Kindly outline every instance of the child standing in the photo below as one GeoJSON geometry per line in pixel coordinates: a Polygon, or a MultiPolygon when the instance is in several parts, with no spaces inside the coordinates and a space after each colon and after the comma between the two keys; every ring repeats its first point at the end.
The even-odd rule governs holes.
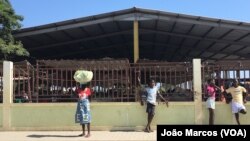
{"type": "MultiPolygon", "coordinates": [[[[147,105],[146,111],[148,114],[148,121],[146,127],[144,131],[149,133],[154,131],[152,130],[151,129],[151,123],[155,114],[156,99],[157,95],[158,94],[162,100],[163,99],[166,103],[167,104],[168,104],[167,100],[164,99],[162,95],[158,93],[158,91],[160,88],[160,83],[154,83],[156,82],[152,79],[151,78],[149,85],[145,90],[147,105]]],[[[141,103],[143,106],[143,100],[141,97],[141,103]]],[[[138,78],[139,83],[140,85],[140,78],[138,78]]]]}

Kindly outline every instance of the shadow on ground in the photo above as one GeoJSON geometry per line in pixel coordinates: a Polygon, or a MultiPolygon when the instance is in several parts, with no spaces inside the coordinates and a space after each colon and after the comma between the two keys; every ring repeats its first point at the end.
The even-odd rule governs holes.
{"type": "MultiPolygon", "coordinates": [[[[110,130],[110,132],[147,132],[144,130],[110,130]]],[[[156,131],[155,129],[154,131],[156,131]]]]}
{"type": "Polygon", "coordinates": [[[34,135],[29,135],[26,137],[37,138],[50,137],[63,137],[61,138],[69,137],[67,138],[79,137],[79,135],[44,135],[32,134],[34,135]]]}

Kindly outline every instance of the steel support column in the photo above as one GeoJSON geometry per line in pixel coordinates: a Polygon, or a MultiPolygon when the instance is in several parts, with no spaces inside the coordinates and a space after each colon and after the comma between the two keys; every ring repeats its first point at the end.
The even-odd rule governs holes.
{"type": "Polygon", "coordinates": [[[139,57],[139,35],[138,22],[136,19],[133,23],[134,38],[134,53],[133,51],[134,59],[134,63],[136,63],[138,61],[139,57]]]}

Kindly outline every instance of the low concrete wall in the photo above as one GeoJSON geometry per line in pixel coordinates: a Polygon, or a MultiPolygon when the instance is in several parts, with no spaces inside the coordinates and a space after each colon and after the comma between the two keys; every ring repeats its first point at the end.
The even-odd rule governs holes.
{"type": "MultiPolygon", "coordinates": [[[[81,127],[77,124],[74,123],[74,116],[76,108],[76,103],[31,103],[16,103],[11,105],[11,118],[11,128],[8,130],[81,130],[81,127]]],[[[147,122],[147,115],[145,111],[146,106],[142,106],[138,103],[91,103],[92,117],[92,125],[91,123],[92,130],[139,130],[143,129],[147,122]]],[[[158,105],[156,108],[156,114],[152,124],[155,129],[157,124],[195,124],[194,102],[170,102],[169,107],[166,107],[166,105],[158,105]]],[[[215,119],[215,124],[236,124],[234,116],[231,112],[230,105],[220,102],[216,102],[215,119]]],[[[208,124],[208,111],[205,106],[205,103],[203,103],[203,124],[208,124]]],[[[240,119],[242,124],[250,124],[250,114],[245,115],[240,115],[240,119]]],[[[0,121],[3,121],[2,118],[2,106],[0,106],[0,121]]],[[[250,113],[250,105],[247,104],[248,113],[250,113]]],[[[1,126],[3,122],[0,122],[1,126]]]]}
{"type": "Polygon", "coordinates": [[[3,125],[3,108],[1,103],[0,106],[0,129],[3,125]]]}
{"type": "MultiPolygon", "coordinates": [[[[215,124],[220,125],[232,124],[235,125],[237,124],[235,118],[234,114],[232,114],[231,109],[231,105],[224,102],[216,102],[215,117],[215,124]]],[[[245,124],[249,125],[250,123],[250,105],[249,101],[246,105],[247,113],[246,115],[240,114],[240,120],[241,124],[245,124]]],[[[203,120],[203,124],[208,124],[209,122],[209,118],[208,120],[209,114],[209,113],[206,107],[205,103],[203,103],[203,118],[204,116],[203,120]]]]}
{"type": "MultiPolygon", "coordinates": [[[[26,103],[17,103],[11,105],[11,130],[79,130],[81,129],[79,125],[74,123],[74,116],[76,108],[76,103],[42,103],[38,104],[26,103]]],[[[92,117],[92,129],[95,130],[140,130],[144,127],[147,122],[147,115],[145,111],[146,106],[142,106],[138,103],[91,103],[92,117]]],[[[156,115],[153,121],[154,129],[156,124],[194,124],[194,107],[193,102],[171,102],[169,107],[166,107],[166,105],[158,105],[156,109],[156,115]]]]}

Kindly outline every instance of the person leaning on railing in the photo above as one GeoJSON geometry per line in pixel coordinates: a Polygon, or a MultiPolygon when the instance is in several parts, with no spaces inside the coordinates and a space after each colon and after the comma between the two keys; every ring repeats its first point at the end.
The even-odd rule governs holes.
{"type": "Polygon", "coordinates": [[[209,113],[209,125],[213,125],[214,123],[214,115],[215,103],[216,95],[216,91],[221,90],[218,86],[215,85],[215,80],[213,79],[208,79],[207,83],[208,81],[208,83],[206,87],[206,91],[205,91],[208,98],[207,97],[206,104],[207,109],[208,107],[209,113]]]}

